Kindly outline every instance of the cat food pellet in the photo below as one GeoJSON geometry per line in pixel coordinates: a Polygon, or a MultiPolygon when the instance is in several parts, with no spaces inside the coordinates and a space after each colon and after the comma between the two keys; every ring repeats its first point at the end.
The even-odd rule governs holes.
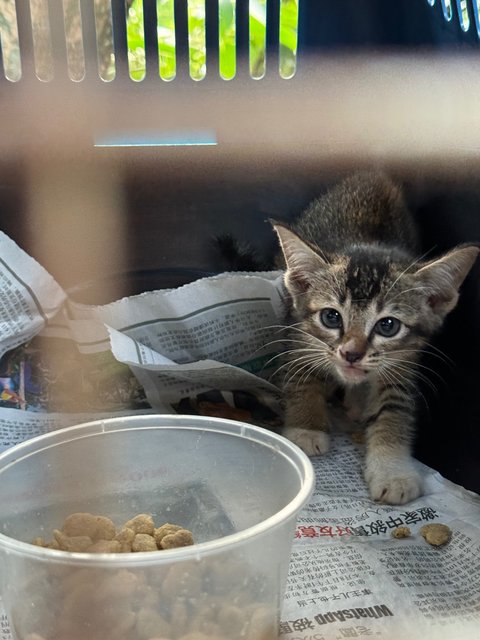
{"type": "Polygon", "coordinates": [[[194,563],[182,563],[180,564],[174,564],[169,568],[167,576],[162,580],[161,589],[161,594],[165,601],[169,600],[173,594],[178,597],[194,594],[200,596],[203,586],[203,579],[200,567],[194,563]]]}
{"type": "Polygon", "coordinates": [[[158,613],[150,609],[143,608],[138,611],[136,623],[136,631],[140,640],[146,640],[155,634],[159,635],[159,631],[163,635],[168,637],[170,634],[171,628],[169,623],[158,613]]]}
{"type": "Polygon", "coordinates": [[[52,540],[52,541],[46,544],[46,548],[49,548],[55,550],[60,550],[60,546],[56,540],[52,540]]]}
{"type": "Polygon", "coordinates": [[[125,633],[130,632],[134,627],[136,623],[137,619],[136,613],[132,611],[127,612],[122,612],[123,616],[118,618],[116,624],[112,627],[111,633],[113,638],[123,637],[125,633]]]}
{"type": "Polygon", "coordinates": [[[125,523],[124,527],[132,529],[136,534],[144,534],[153,535],[155,527],[153,519],[151,515],[147,514],[140,514],[125,523]]]}
{"type": "Polygon", "coordinates": [[[173,534],[182,529],[182,526],[166,523],[158,528],[154,529],[154,537],[157,544],[160,549],[161,547],[161,542],[164,537],[168,535],[173,534]]]}
{"type": "Polygon", "coordinates": [[[132,543],[134,539],[136,534],[135,534],[134,530],[127,527],[124,527],[116,534],[115,539],[120,543],[121,547],[120,552],[124,553],[132,551],[132,543]]]}
{"type": "Polygon", "coordinates": [[[240,609],[233,605],[226,605],[218,612],[218,622],[221,628],[226,632],[230,631],[241,636],[241,632],[245,624],[244,615],[240,609]]]}
{"type": "Polygon", "coordinates": [[[97,523],[97,528],[95,536],[95,539],[100,540],[113,540],[116,534],[116,527],[112,520],[104,516],[94,516],[97,523]]]}
{"type": "Polygon", "coordinates": [[[44,547],[48,546],[47,545],[45,541],[42,537],[37,537],[32,540],[32,544],[36,546],[44,547]]]}
{"type": "Polygon", "coordinates": [[[89,513],[73,513],[66,518],[62,527],[62,531],[67,537],[83,536],[87,536],[92,539],[94,539],[97,531],[98,525],[95,516],[89,513]]]}
{"type": "Polygon", "coordinates": [[[60,550],[72,552],[85,552],[88,548],[92,546],[92,539],[85,535],[67,536],[62,531],[54,530],[53,533],[55,539],[59,546],[60,550]]]}
{"type": "Polygon", "coordinates": [[[391,535],[395,538],[405,538],[410,537],[411,533],[410,527],[406,526],[399,526],[392,531],[391,535]]]}
{"type": "Polygon", "coordinates": [[[435,546],[441,546],[447,543],[451,539],[452,533],[451,529],[447,525],[436,523],[424,525],[420,530],[420,533],[429,544],[435,546]]]}
{"type": "Polygon", "coordinates": [[[86,549],[87,552],[92,553],[120,553],[122,550],[122,546],[120,542],[116,540],[98,540],[92,545],[86,549]]]}
{"type": "Polygon", "coordinates": [[[103,579],[101,583],[98,587],[98,594],[100,599],[105,599],[110,598],[118,602],[122,599],[129,598],[135,593],[139,586],[139,580],[136,574],[125,569],[121,569],[116,573],[103,579]]]}
{"type": "Polygon", "coordinates": [[[131,547],[133,552],[153,551],[157,551],[158,549],[157,545],[153,536],[143,533],[137,533],[134,538],[131,547]]]}
{"type": "Polygon", "coordinates": [[[192,534],[189,530],[181,529],[174,533],[164,536],[161,541],[161,549],[170,549],[192,545],[194,543],[192,534]]]}
{"type": "Polygon", "coordinates": [[[249,640],[270,640],[277,637],[275,625],[272,625],[271,612],[266,606],[257,606],[252,612],[247,636],[245,637],[249,640]]]}

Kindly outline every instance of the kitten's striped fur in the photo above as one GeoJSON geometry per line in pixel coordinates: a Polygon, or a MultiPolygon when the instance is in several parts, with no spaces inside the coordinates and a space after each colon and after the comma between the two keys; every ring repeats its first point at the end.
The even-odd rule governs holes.
{"type": "Polygon", "coordinates": [[[311,455],[326,453],[329,445],[328,430],[338,417],[365,429],[367,446],[365,476],[373,499],[395,504],[407,502],[422,494],[421,480],[411,460],[411,446],[414,433],[418,378],[422,376],[420,357],[431,336],[440,328],[445,317],[456,305],[461,285],[477,257],[479,249],[472,245],[458,247],[435,261],[419,260],[419,240],[414,221],[404,203],[401,189],[382,173],[359,173],[345,180],[309,206],[296,222],[289,227],[274,222],[286,263],[285,284],[292,302],[292,322],[287,343],[285,371],[286,417],[284,434],[311,455]]]}

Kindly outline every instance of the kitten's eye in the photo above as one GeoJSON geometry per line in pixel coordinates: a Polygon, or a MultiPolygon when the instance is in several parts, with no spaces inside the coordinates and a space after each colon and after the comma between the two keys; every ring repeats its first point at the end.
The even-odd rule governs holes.
{"type": "Polygon", "coordinates": [[[325,308],[320,313],[320,319],[323,325],[328,328],[333,329],[337,329],[342,327],[343,323],[342,318],[339,312],[332,308],[325,308]]]}
{"type": "Polygon", "coordinates": [[[397,318],[391,317],[386,317],[379,320],[374,327],[374,331],[378,334],[384,337],[392,337],[396,335],[400,330],[401,326],[401,322],[397,318]]]}

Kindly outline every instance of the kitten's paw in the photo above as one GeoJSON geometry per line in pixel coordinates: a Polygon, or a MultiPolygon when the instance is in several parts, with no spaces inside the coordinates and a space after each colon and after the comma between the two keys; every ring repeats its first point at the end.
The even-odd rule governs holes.
{"type": "Polygon", "coordinates": [[[420,476],[410,465],[406,465],[404,469],[398,467],[394,469],[387,465],[383,466],[377,464],[375,469],[367,469],[365,475],[372,499],[379,502],[398,505],[410,502],[422,494],[422,481],[420,476]]]}
{"type": "Polygon", "coordinates": [[[328,451],[330,444],[330,438],[329,434],[323,431],[313,429],[291,428],[285,428],[282,435],[301,448],[307,455],[312,456],[320,455],[325,453],[328,451]]]}

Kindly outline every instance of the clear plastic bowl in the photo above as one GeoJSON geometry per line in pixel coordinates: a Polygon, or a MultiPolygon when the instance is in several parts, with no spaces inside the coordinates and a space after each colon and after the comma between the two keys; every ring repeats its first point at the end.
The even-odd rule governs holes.
{"type": "Polygon", "coordinates": [[[0,560],[1,592],[14,637],[19,640],[270,640],[277,638],[278,620],[282,604],[297,513],[309,499],[315,483],[311,462],[297,447],[285,439],[262,428],[233,421],[205,417],[141,415],[98,421],[56,431],[23,443],[0,454],[0,560]],[[60,529],[66,516],[79,511],[108,516],[118,525],[141,513],[152,514],[157,526],[166,522],[177,523],[192,531],[196,543],[192,546],[154,552],[100,554],[65,552],[32,545],[31,541],[38,535],[50,540],[54,529],[60,529]]]}

